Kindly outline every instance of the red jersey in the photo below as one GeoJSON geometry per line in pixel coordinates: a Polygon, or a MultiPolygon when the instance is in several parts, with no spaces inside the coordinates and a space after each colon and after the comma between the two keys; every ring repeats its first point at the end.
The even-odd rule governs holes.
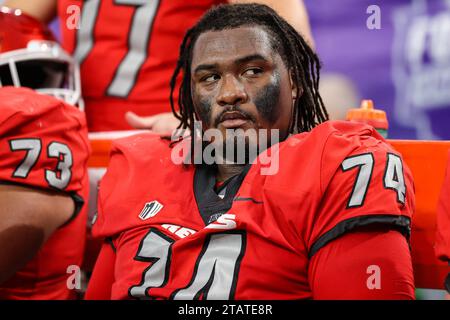
{"type": "Polygon", "coordinates": [[[69,266],[80,266],[84,248],[86,221],[86,206],[80,211],[83,201],[87,199],[88,189],[87,162],[89,151],[86,122],[83,112],[52,97],[42,95],[25,88],[2,87],[0,91],[0,183],[13,184],[65,192],[73,198],[76,204],[76,210],[72,219],[54,232],[32,260],[11,278],[0,286],[0,299],[66,299],[75,295],[74,291],[68,289],[67,280],[71,274],[66,273],[69,266]]]}
{"type": "Polygon", "coordinates": [[[438,205],[437,216],[437,223],[436,242],[435,249],[437,257],[442,260],[450,262],[450,158],[449,156],[448,163],[444,183],[442,187],[438,205]]]}
{"type": "Polygon", "coordinates": [[[94,0],[90,1],[72,0],[60,0],[58,6],[64,48],[73,55],[81,65],[81,80],[89,130],[94,131],[105,131],[130,129],[124,118],[125,112],[132,111],[140,115],[151,115],[170,111],[169,94],[170,90],[169,83],[178,58],[180,44],[187,30],[194,25],[204,12],[212,6],[226,1],[222,0],[198,0],[194,1],[176,0],[138,0],[132,1],[94,0]],[[81,20],[80,28],[76,29],[77,8],[81,8],[81,20]]]}
{"type": "Polygon", "coordinates": [[[111,299],[144,298],[167,299],[302,299],[314,297],[310,286],[314,280],[308,277],[308,267],[312,257],[329,243],[360,226],[375,224],[398,230],[408,236],[410,229],[411,215],[414,210],[414,189],[411,174],[399,154],[388,145],[374,129],[365,125],[345,122],[326,122],[310,132],[292,136],[280,144],[272,159],[278,159],[278,170],[263,175],[263,161],[256,162],[226,184],[225,195],[215,188],[215,169],[207,165],[185,166],[172,163],[170,143],[150,134],[137,135],[117,141],[113,146],[111,163],[100,185],[98,215],[93,231],[96,236],[107,237],[115,250],[113,263],[102,269],[111,270],[113,277],[109,283],[97,284],[111,289],[111,299]]]}

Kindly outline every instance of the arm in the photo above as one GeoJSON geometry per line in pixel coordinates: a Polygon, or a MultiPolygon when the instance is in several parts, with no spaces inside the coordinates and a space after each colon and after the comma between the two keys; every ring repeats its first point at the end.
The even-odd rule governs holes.
{"type": "Polygon", "coordinates": [[[374,226],[369,228],[359,229],[338,238],[319,250],[311,259],[309,272],[310,284],[314,299],[414,299],[414,287],[413,272],[410,251],[405,237],[397,231],[382,231],[374,226]]]}
{"type": "Polygon", "coordinates": [[[33,258],[40,248],[55,230],[71,218],[75,209],[74,202],[70,196],[54,192],[51,192],[14,185],[0,185],[0,249],[0,285],[33,258]]]}
{"type": "Polygon", "coordinates": [[[258,3],[267,5],[273,9],[282,17],[294,27],[304,38],[313,49],[314,47],[314,43],[312,35],[307,12],[303,1],[301,0],[235,0],[229,0],[230,3],[258,3]]]}
{"type": "Polygon", "coordinates": [[[111,291],[112,285],[114,281],[114,275],[115,253],[112,244],[105,241],[102,246],[99,256],[97,260],[91,277],[89,283],[85,296],[85,300],[107,300],[111,299],[111,291]]]}
{"type": "Polygon", "coordinates": [[[4,4],[7,7],[20,9],[24,12],[34,17],[42,22],[47,23],[51,21],[56,16],[57,0],[41,0],[37,1],[21,0],[6,0],[4,4]]]}
{"type": "Polygon", "coordinates": [[[157,114],[152,116],[142,117],[130,111],[125,114],[125,119],[132,128],[137,129],[147,129],[159,134],[163,137],[170,137],[177,128],[180,122],[171,112],[157,114]]]}

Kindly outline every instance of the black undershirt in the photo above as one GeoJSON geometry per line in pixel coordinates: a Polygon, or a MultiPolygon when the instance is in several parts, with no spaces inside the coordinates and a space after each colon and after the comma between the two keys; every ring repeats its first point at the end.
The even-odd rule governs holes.
{"type": "Polygon", "coordinates": [[[197,166],[194,176],[194,193],[196,202],[201,216],[206,226],[207,225],[217,220],[221,215],[225,213],[232,207],[233,200],[243,181],[251,165],[246,165],[241,173],[234,176],[228,179],[216,189],[216,181],[217,165],[207,165],[203,164],[197,166]]]}

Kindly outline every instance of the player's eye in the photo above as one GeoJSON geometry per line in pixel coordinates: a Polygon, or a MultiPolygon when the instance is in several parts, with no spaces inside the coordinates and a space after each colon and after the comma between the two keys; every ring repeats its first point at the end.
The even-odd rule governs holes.
{"type": "Polygon", "coordinates": [[[202,82],[211,83],[220,79],[220,76],[216,74],[211,74],[206,76],[201,79],[202,82]]]}
{"type": "Polygon", "coordinates": [[[252,67],[254,68],[249,68],[245,70],[243,74],[246,76],[255,76],[260,74],[263,73],[263,69],[259,68],[252,67]]]}

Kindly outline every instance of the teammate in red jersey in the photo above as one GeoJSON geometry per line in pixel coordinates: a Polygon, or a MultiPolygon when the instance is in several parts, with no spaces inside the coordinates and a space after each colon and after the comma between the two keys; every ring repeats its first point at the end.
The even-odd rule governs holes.
{"type": "MultiPolygon", "coordinates": [[[[128,114],[128,120],[133,126],[149,128],[156,132],[171,132],[180,122],[172,116],[168,102],[170,77],[176,63],[180,43],[186,30],[193,25],[203,13],[213,5],[226,2],[228,0],[198,0],[194,1],[176,0],[93,0],[89,1],[75,0],[42,0],[38,2],[23,0],[7,0],[5,5],[19,8],[44,21],[48,21],[57,13],[60,20],[64,48],[75,57],[81,66],[82,81],[89,131],[123,130],[132,128],[125,119],[126,111],[133,111],[128,114]],[[142,119],[137,116],[157,116],[147,119],[142,119]]],[[[251,2],[260,2],[272,5],[298,29],[311,38],[306,12],[301,0],[254,0],[251,2]]],[[[248,0],[230,0],[230,2],[248,2],[248,0]]]]}
{"type": "Polygon", "coordinates": [[[181,73],[179,117],[184,126],[191,129],[191,138],[171,143],[151,134],[138,135],[118,141],[114,144],[110,166],[100,185],[98,216],[93,233],[107,239],[97,261],[86,295],[90,299],[414,299],[412,266],[408,242],[414,199],[412,175],[399,156],[371,126],[342,122],[325,122],[327,114],[318,92],[319,59],[299,34],[269,7],[254,5],[221,5],[208,12],[186,35],[173,80],[181,73]],[[225,161],[208,164],[205,155],[211,146],[217,146],[214,156],[221,154],[220,135],[207,136],[213,129],[221,134],[227,148],[240,150],[229,134],[245,139],[245,150],[257,145],[263,147],[254,162],[251,157],[240,162],[226,150],[225,161]],[[267,139],[246,135],[253,130],[261,133],[266,130],[280,137],[280,144],[272,139],[270,149],[262,150],[267,139]],[[210,143],[201,147],[202,163],[197,163],[198,137],[210,143]],[[199,136],[193,120],[201,120],[204,136],[199,136]],[[179,154],[182,160],[194,160],[194,164],[177,163],[179,154]],[[274,165],[269,168],[264,158],[270,155],[274,165]],[[191,156],[186,157],[185,147],[191,148],[191,156]]]}
{"type": "Polygon", "coordinates": [[[86,224],[86,211],[82,205],[88,194],[87,160],[89,149],[85,116],[82,111],[60,100],[35,92],[37,91],[63,98],[75,104],[78,102],[79,94],[75,81],[73,60],[54,43],[48,30],[37,21],[19,12],[3,9],[0,13],[0,244],[0,299],[63,299],[74,298],[79,274],[73,274],[81,264],[84,247],[86,224]],[[30,86],[33,90],[19,86],[30,86]]]}
{"type": "Polygon", "coordinates": [[[0,91],[0,175],[0,244],[2,248],[0,255],[0,299],[66,299],[75,297],[75,292],[70,285],[68,270],[70,266],[80,266],[83,254],[86,228],[86,210],[81,210],[88,193],[87,160],[89,152],[86,123],[83,113],[78,109],[52,97],[45,96],[25,88],[2,87],[0,91]]]}
{"type": "MultiPolygon", "coordinates": [[[[438,205],[437,218],[436,240],[435,251],[438,258],[449,263],[450,264],[450,196],[450,156],[448,162],[446,173],[440,196],[438,205]]],[[[444,284],[445,288],[450,295],[450,273],[446,279],[444,284]]]]}

